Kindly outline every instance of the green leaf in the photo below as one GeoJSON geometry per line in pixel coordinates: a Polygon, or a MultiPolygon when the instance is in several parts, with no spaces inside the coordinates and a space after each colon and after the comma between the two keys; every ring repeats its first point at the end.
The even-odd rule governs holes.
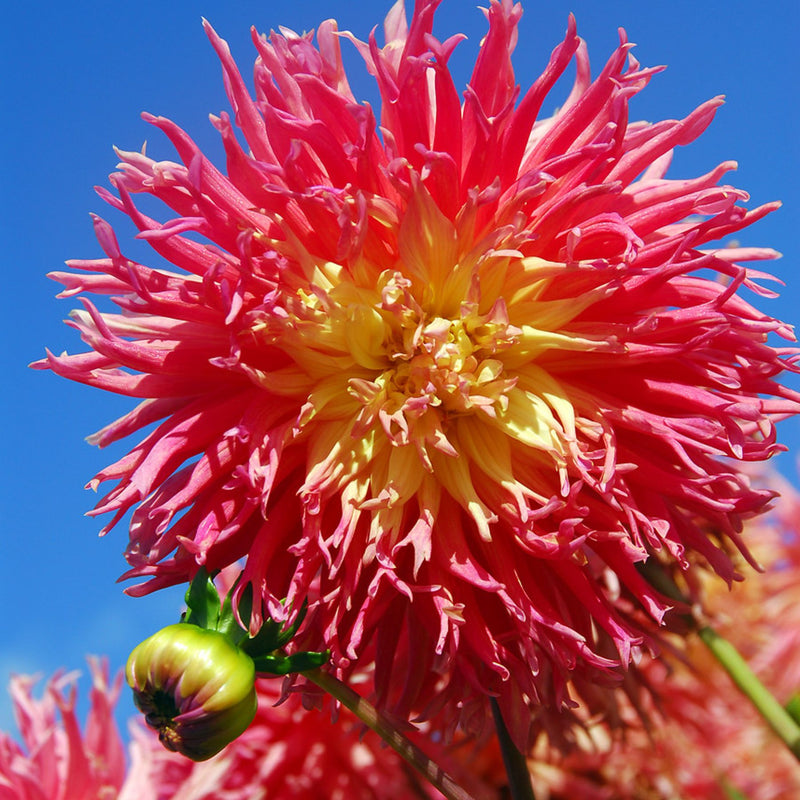
{"type": "Polygon", "coordinates": [[[294,622],[287,628],[279,634],[276,644],[274,649],[280,648],[286,645],[293,638],[306,616],[308,603],[304,600],[294,622]]]}
{"type": "Polygon", "coordinates": [[[302,672],[320,667],[327,663],[330,658],[330,651],[319,652],[309,651],[301,651],[288,657],[291,664],[291,672],[302,672]]]}
{"type": "Polygon", "coordinates": [[[322,652],[302,651],[289,656],[269,655],[263,655],[253,658],[257,674],[285,675],[296,672],[302,672],[322,666],[330,659],[329,651],[322,652]]]}
{"type": "Polygon", "coordinates": [[[183,622],[196,625],[205,629],[216,630],[219,622],[220,612],[220,598],[212,579],[204,567],[201,567],[190,584],[185,595],[187,610],[182,618],[183,622]]]}
{"type": "Polygon", "coordinates": [[[240,647],[252,657],[256,658],[262,655],[265,655],[279,649],[280,625],[268,617],[263,624],[256,635],[241,642],[240,647]]]}
{"type": "MultiPolygon", "coordinates": [[[[256,658],[282,648],[292,639],[303,620],[306,614],[307,603],[305,600],[294,623],[285,629],[281,630],[281,625],[267,616],[264,622],[256,635],[241,642],[240,647],[252,657],[256,658]]],[[[242,608],[245,592],[249,591],[246,607],[249,611],[252,598],[252,587],[248,584],[240,602],[240,614],[242,608]]]]}
{"type": "Polygon", "coordinates": [[[275,675],[285,675],[291,672],[291,663],[288,657],[265,655],[253,658],[256,674],[265,673],[275,675]]]}
{"type": "MultiPolygon", "coordinates": [[[[234,593],[239,583],[241,574],[237,579],[224,599],[217,629],[231,641],[238,646],[248,635],[248,631],[239,622],[234,611],[232,601],[234,593]]],[[[239,607],[240,613],[246,612],[246,617],[249,622],[251,603],[248,601],[244,607],[240,600],[239,607]]],[[[251,585],[249,583],[242,594],[250,598],[252,595],[251,585]]]]}

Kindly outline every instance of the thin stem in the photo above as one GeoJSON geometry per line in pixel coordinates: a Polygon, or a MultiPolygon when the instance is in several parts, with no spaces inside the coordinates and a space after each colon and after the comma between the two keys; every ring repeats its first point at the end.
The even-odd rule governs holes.
{"type": "MultiPolygon", "coordinates": [[[[725,670],[740,690],[749,700],[765,721],[798,760],[800,760],[800,725],[793,717],[777,700],[754,673],[733,645],[708,625],[700,622],[694,613],[683,616],[689,626],[697,631],[699,636],[716,660],[725,670]]],[[[678,601],[687,606],[692,605],[668,574],[657,564],[651,560],[640,567],[641,574],[657,589],[667,596],[678,601]]]]}
{"type": "Polygon", "coordinates": [[[748,698],[767,723],[786,745],[796,758],[800,761],[800,727],[792,717],[761,682],[732,644],[707,625],[698,629],[698,635],[737,686],[748,698]]]}
{"type": "Polygon", "coordinates": [[[532,787],[530,775],[525,757],[515,745],[504,721],[498,704],[494,697],[490,697],[491,707],[504,764],[509,782],[509,786],[512,800],[535,800],[532,787]]]}
{"type": "Polygon", "coordinates": [[[401,733],[387,716],[383,714],[348,686],[329,673],[316,669],[302,673],[305,677],[324,690],[355,714],[361,721],[375,732],[402,757],[414,767],[449,800],[475,800],[464,790],[440,767],[418,747],[401,733]]]}
{"type": "Polygon", "coordinates": [[[727,800],[748,800],[747,796],[741,792],[738,788],[729,783],[727,780],[723,779],[720,784],[727,800]]]}

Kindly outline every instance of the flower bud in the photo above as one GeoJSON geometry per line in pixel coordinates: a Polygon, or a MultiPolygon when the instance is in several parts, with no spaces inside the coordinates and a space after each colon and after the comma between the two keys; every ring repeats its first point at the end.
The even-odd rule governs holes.
{"type": "Polygon", "coordinates": [[[156,730],[163,745],[196,761],[202,761],[214,756],[248,727],[256,713],[255,668],[252,659],[218,631],[205,629],[192,624],[178,623],[164,628],[137,646],[130,655],[126,668],[126,678],[133,691],[136,705],[145,717],[147,724],[156,730]]]}

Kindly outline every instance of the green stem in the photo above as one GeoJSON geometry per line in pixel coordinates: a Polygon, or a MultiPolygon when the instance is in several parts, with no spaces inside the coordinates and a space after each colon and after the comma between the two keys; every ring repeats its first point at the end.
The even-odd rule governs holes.
{"type": "Polygon", "coordinates": [[[767,723],[786,745],[796,758],[800,761],[800,727],[792,717],[761,682],[732,644],[706,625],[698,629],[698,634],[713,655],[726,671],[737,686],[748,698],[767,723]]]}
{"type": "MultiPolygon", "coordinates": [[[[695,614],[683,615],[688,625],[697,631],[699,636],[717,661],[725,670],[740,690],[749,700],[762,717],[795,757],[800,761],[800,725],[793,717],[777,700],[758,678],[732,644],[707,625],[699,622],[695,614]]],[[[692,605],[668,574],[652,559],[639,567],[640,572],[650,584],[667,596],[687,606],[692,605]]]]}
{"type": "Polygon", "coordinates": [[[414,767],[449,800],[474,800],[474,798],[459,786],[456,782],[416,745],[399,732],[391,720],[348,686],[329,673],[317,669],[303,672],[304,676],[328,693],[356,715],[361,721],[375,732],[402,757],[414,767]]]}
{"type": "Polygon", "coordinates": [[[724,779],[723,779],[720,784],[727,800],[748,800],[747,796],[745,795],[734,786],[724,779]]]}
{"type": "Polygon", "coordinates": [[[515,745],[509,733],[496,700],[492,696],[490,699],[491,707],[504,764],[509,782],[509,786],[512,800],[535,800],[532,787],[530,775],[525,757],[515,745]]]}

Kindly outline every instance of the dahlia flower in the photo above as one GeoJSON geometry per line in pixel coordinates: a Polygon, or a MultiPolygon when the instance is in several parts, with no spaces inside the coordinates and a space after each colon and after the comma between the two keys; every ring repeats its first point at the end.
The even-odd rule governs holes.
{"type": "Polygon", "coordinates": [[[167,118],[144,115],[175,146],[179,162],[126,151],[102,198],[131,219],[159,259],[152,266],[126,258],[109,224],[97,216],[94,224],[105,258],[69,262],[72,271],[52,274],[83,305],[70,320],[90,350],[37,363],[65,377],[141,400],[132,411],[89,438],[100,447],[141,432],[130,453],[98,474],[89,485],[114,484],[91,513],[113,515],[104,532],[131,512],[126,578],[147,579],[127,590],[135,595],[190,580],[201,564],[212,571],[245,558],[239,592],[249,584],[276,621],[308,596],[311,649],[329,649],[338,674],[374,661],[377,701],[400,717],[444,715],[447,723],[477,729],[486,715],[486,695],[495,695],[517,741],[524,745],[535,713],[568,705],[569,676],[606,683],[637,656],[670,605],[635,569],[650,556],[683,570],[700,561],[731,582],[742,520],[762,510],[772,493],[752,487],[737,465],[767,459],[778,450],[774,422],[798,411],[798,396],[777,382],[795,351],[775,345],[770,333],[792,341],[790,328],[750,305],[742,291],[768,295],[747,263],[776,256],[771,249],[715,245],[769,213],[777,204],[745,210],[746,193],[721,181],[736,165],[728,160],[695,179],[667,179],[672,149],[701,135],[723,100],[714,97],[680,120],[630,122],[629,103],[659,69],[640,67],[625,36],[595,79],[573,19],[542,75],[520,92],[511,64],[521,7],[510,0],[490,0],[487,31],[462,98],[447,65],[460,36],[440,42],[431,33],[438,0],[418,0],[408,21],[401,0],[387,13],[383,47],[323,22],[314,34],[252,34],[257,54],[252,98],[225,42],[206,24],[234,113],[211,118],[225,146],[226,166],[216,168],[183,130],[167,118]],[[356,46],[381,95],[380,117],[351,93],[339,50],[343,37],[356,46]],[[552,88],[573,61],[577,72],[572,90],[552,116],[543,115],[552,88]],[[144,192],[167,207],[161,221],[139,210],[133,197],[144,192]],[[119,312],[100,311],[90,296],[111,296],[119,312]]]}
{"type": "Polygon", "coordinates": [[[323,796],[329,800],[402,800],[441,797],[435,790],[423,787],[396,753],[383,749],[376,736],[361,737],[361,727],[342,717],[334,723],[329,714],[303,710],[300,695],[292,694],[281,705],[279,688],[275,679],[258,681],[259,708],[252,726],[237,740],[213,758],[197,763],[162,747],[153,731],[133,720],[127,756],[114,718],[114,708],[119,694],[121,675],[112,683],[108,682],[107,667],[96,660],[90,660],[93,683],[88,721],[82,735],[75,708],[77,696],[76,673],[54,676],[41,699],[32,695],[36,678],[19,677],[12,679],[11,692],[23,744],[0,732],[0,799],[5,800],[153,800],[259,800],[307,800],[323,796]]]}
{"type": "Polygon", "coordinates": [[[32,696],[37,677],[14,676],[9,687],[22,744],[0,731],[0,797],[4,800],[27,800],[67,798],[71,800],[114,800],[125,781],[125,751],[112,713],[120,692],[121,676],[109,683],[107,664],[97,659],[89,659],[92,685],[87,723],[82,734],[76,711],[76,673],[57,674],[48,682],[43,696],[38,699],[32,696]]]}
{"type": "MultiPolygon", "coordinates": [[[[610,730],[607,720],[592,720],[584,713],[586,725],[578,746],[565,756],[539,742],[529,764],[538,795],[557,800],[578,797],[590,800],[672,800],[729,800],[733,797],[762,800],[800,797],[800,775],[795,757],[783,748],[696,637],[673,641],[673,655],[656,659],[645,657],[639,667],[657,699],[641,697],[642,706],[636,708],[620,697],[623,735],[610,730]],[[658,724],[642,725],[643,712],[658,724]]],[[[800,687],[800,616],[800,524],[798,491],[775,473],[755,474],[757,482],[781,488],[781,495],[771,512],[746,525],[747,540],[765,573],[730,590],[708,578],[702,582],[703,608],[713,621],[714,627],[746,657],[770,691],[784,704],[800,687]]],[[[488,749],[477,769],[483,779],[500,785],[504,778],[500,755],[488,749]]]]}

